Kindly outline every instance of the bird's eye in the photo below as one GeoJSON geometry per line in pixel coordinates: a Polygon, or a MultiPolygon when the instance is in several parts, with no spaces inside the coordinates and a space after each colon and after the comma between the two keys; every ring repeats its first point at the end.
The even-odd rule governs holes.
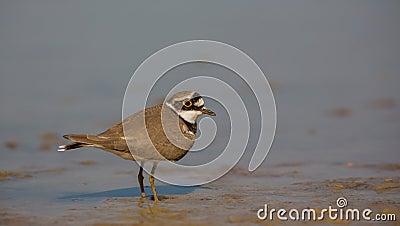
{"type": "Polygon", "coordinates": [[[191,100],[187,100],[183,102],[183,105],[188,108],[192,106],[192,104],[193,104],[191,100]]]}

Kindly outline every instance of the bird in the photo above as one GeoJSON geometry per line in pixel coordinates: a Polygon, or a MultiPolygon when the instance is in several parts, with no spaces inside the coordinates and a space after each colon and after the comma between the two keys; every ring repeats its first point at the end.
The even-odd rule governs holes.
{"type": "Polygon", "coordinates": [[[196,91],[182,91],[175,94],[164,103],[144,109],[127,117],[117,124],[103,132],[96,135],[86,134],[74,134],[64,135],[63,137],[73,142],[68,144],[59,146],[58,152],[73,150],[84,147],[94,147],[114,154],[124,159],[139,162],[138,180],[140,187],[142,198],[146,198],[143,181],[143,167],[146,162],[153,162],[152,168],[149,174],[149,180],[153,193],[154,201],[159,201],[154,183],[154,176],[157,166],[160,161],[170,161],[174,162],[183,158],[194,144],[197,130],[197,121],[199,117],[203,115],[216,116],[214,112],[206,108],[203,97],[196,91]]]}

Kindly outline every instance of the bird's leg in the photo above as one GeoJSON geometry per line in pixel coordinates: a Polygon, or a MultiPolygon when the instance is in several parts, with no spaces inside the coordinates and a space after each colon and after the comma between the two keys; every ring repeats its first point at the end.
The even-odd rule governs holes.
{"type": "Polygon", "coordinates": [[[157,195],[156,188],[154,184],[154,173],[157,167],[158,163],[159,162],[154,162],[153,165],[151,172],[149,176],[149,180],[151,185],[154,197],[155,202],[158,202],[159,201],[157,195]]]}
{"type": "Polygon", "coordinates": [[[140,165],[140,169],[138,175],[138,179],[141,191],[142,198],[145,198],[146,196],[144,188],[143,179],[144,179],[143,174],[143,170],[144,162],[141,162],[140,165]]]}

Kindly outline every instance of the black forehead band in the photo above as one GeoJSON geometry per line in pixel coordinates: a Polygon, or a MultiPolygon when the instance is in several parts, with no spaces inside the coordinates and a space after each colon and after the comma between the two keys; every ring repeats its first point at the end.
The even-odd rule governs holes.
{"type": "Polygon", "coordinates": [[[198,100],[202,98],[201,96],[198,96],[194,97],[191,99],[193,103],[198,101],[198,100]]]}
{"type": "Polygon", "coordinates": [[[195,106],[194,103],[198,101],[198,100],[202,98],[201,96],[195,96],[197,97],[193,97],[192,99],[189,99],[193,102],[191,106],[189,107],[184,106],[183,104],[182,109],[183,110],[202,110],[200,109],[204,106],[203,105],[198,107],[199,106],[195,106]]]}

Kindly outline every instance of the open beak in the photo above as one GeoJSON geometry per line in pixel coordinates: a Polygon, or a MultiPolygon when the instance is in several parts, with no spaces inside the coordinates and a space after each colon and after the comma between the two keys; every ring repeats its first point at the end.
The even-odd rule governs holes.
{"type": "Polygon", "coordinates": [[[204,107],[201,109],[201,111],[204,115],[205,114],[212,116],[216,116],[216,114],[212,111],[204,107]]]}

